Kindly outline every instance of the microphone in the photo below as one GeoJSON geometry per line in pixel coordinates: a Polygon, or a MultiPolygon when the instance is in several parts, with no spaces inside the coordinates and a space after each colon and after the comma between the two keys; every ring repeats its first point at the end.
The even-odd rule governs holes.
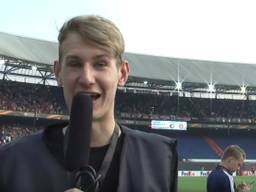
{"type": "Polygon", "coordinates": [[[80,92],[73,97],[72,105],[71,107],[70,122],[69,129],[67,133],[68,135],[66,152],[65,159],[66,168],[70,171],[77,171],[82,168],[88,166],[89,162],[90,140],[91,136],[92,122],[92,100],[90,96],[84,92],[80,92]]]}
{"type": "Polygon", "coordinates": [[[76,95],[75,95],[72,102],[70,118],[70,124],[67,133],[67,138],[65,158],[65,164],[67,169],[72,172],[76,172],[76,176],[73,188],[74,187],[78,188],[86,192],[93,192],[98,191],[99,187],[99,181],[100,177],[96,175],[96,172],[93,167],[89,166],[90,145],[92,124],[92,97],[84,92],[80,92],[76,95]]]}

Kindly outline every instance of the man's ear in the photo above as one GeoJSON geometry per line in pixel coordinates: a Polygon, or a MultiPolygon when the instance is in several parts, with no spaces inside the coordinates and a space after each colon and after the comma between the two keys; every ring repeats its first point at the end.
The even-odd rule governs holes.
{"type": "Polygon", "coordinates": [[[119,77],[118,86],[124,86],[126,82],[128,79],[129,74],[130,70],[129,68],[129,64],[127,60],[124,60],[119,69],[119,77]]]}
{"type": "Polygon", "coordinates": [[[58,60],[55,60],[54,63],[54,71],[56,80],[58,84],[58,86],[62,86],[61,71],[61,65],[58,60]]]}

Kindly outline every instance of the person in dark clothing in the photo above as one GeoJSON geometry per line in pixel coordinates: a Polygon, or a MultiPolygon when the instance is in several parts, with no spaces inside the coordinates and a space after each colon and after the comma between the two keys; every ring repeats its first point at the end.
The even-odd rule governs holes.
{"type": "Polygon", "coordinates": [[[207,192],[215,192],[219,191],[224,192],[239,192],[241,191],[246,192],[249,187],[245,183],[241,184],[236,187],[233,176],[233,173],[239,170],[243,164],[246,157],[245,151],[237,145],[231,145],[226,148],[222,157],[221,162],[209,175],[207,179],[207,192]]]}
{"type": "MultiPolygon", "coordinates": [[[[121,32],[110,20],[99,16],[77,16],[66,22],[62,27],[58,36],[59,44],[59,57],[54,66],[55,73],[58,84],[62,86],[65,100],[67,106],[70,112],[73,98],[78,92],[84,92],[92,98],[93,106],[89,164],[93,167],[99,179],[99,186],[96,192],[177,192],[177,163],[176,140],[166,137],[150,133],[146,133],[128,128],[117,123],[114,116],[115,96],[118,86],[124,86],[128,78],[129,72],[129,63],[123,58],[124,50],[124,41],[121,32]],[[111,148],[114,152],[105,175],[100,173],[111,148]],[[117,143],[112,146],[114,137],[117,143]]],[[[69,121],[63,124],[53,125],[38,133],[21,139],[5,146],[0,149],[0,191],[11,192],[57,192],[66,191],[70,192],[80,190],[73,186],[76,174],[67,170],[64,163],[65,155],[65,137],[69,130],[69,121]]]]}

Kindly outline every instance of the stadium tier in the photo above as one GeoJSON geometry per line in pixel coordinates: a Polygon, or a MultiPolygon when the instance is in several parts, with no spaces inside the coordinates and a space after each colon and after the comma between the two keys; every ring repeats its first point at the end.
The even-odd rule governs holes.
{"type": "MultiPolygon", "coordinates": [[[[115,108],[118,121],[132,128],[149,132],[153,132],[178,139],[179,170],[179,191],[184,192],[191,191],[197,192],[205,191],[206,177],[209,173],[218,163],[225,147],[231,144],[238,144],[247,152],[247,161],[240,174],[252,177],[236,177],[237,183],[244,181],[250,183],[255,180],[256,160],[255,148],[256,144],[254,137],[256,133],[256,65],[236,63],[229,63],[172,58],[129,53],[125,53],[124,57],[129,61],[132,69],[128,81],[125,86],[118,89],[115,108]],[[153,120],[158,126],[158,130],[153,125],[153,120]],[[199,177],[187,177],[189,176],[201,176],[199,177]]],[[[61,121],[68,120],[68,112],[65,106],[61,88],[57,86],[53,71],[53,61],[58,58],[57,51],[58,47],[57,43],[22,37],[0,32],[0,146],[40,130],[48,125],[61,121]]]]}
{"type": "MultiPolygon", "coordinates": [[[[119,90],[117,96],[116,114],[119,120],[123,123],[133,127],[148,131],[156,132],[170,137],[174,137],[178,139],[178,145],[179,159],[182,161],[197,159],[219,159],[225,147],[231,144],[238,144],[246,150],[248,159],[256,159],[254,147],[256,143],[252,136],[255,132],[250,126],[254,126],[256,109],[256,101],[232,100],[202,98],[184,97],[141,93],[127,92],[119,90]],[[151,120],[162,120],[185,121],[189,124],[186,131],[160,130],[152,130],[150,127],[151,120]],[[246,129],[233,129],[232,126],[241,126],[243,121],[246,129]],[[204,127],[210,124],[211,122],[214,129],[207,129],[204,127]],[[200,128],[196,127],[200,123],[200,128]],[[226,124],[230,126],[225,128],[226,124]],[[223,127],[219,128],[221,124],[223,127]]],[[[2,118],[1,136],[2,144],[7,142],[23,135],[27,135],[52,122],[48,117],[51,115],[68,115],[67,109],[64,106],[64,99],[60,88],[59,87],[8,81],[0,81],[0,107],[2,111],[1,120],[2,118]],[[4,111],[11,111],[13,115],[4,113],[4,111]],[[17,125],[9,124],[13,122],[21,122],[17,125]],[[43,120],[47,121],[46,124],[43,120]]]]}
{"type": "MultiPolygon", "coordinates": [[[[228,123],[232,122],[237,123],[252,123],[255,121],[256,113],[256,100],[242,100],[220,99],[215,99],[191,97],[172,95],[174,96],[143,93],[126,92],[120,89],[117,94],[117,99],[116,112],[119,117],[125,116],[125,118],[140,119],[174,119],[183,119],[187,121],[199,122],[212,121],[224,123],[228,123]]],[[[3,110],[8,110],[26,112],[33,112],[41,114],[60,114],[67,115],[68,113],[64,103],[62,92],[59,87],[9,81],[5,80],[6,81],[0,81],[0,108],[3,110]]]]}
{"type": "Polygon", "coordinates": [[[156,132],[160,134],[168,136],[177,138],[178,142],[178,149],[179,157],[180,161],[184,161],[190,162],[188,161],[203,162],[217,162],[221,157],[225,148],[229,145],[235,144],[239,145],[245,149],[247,155],[247,159],[256,159],[256,155],[255,150],[256,140],[253,138],[256,134],[256,130],[229,129],[208,129],[204,128],[198,129],[189,128],[185,131],[163,130],[149,130],[152,132],[156,132]]]}

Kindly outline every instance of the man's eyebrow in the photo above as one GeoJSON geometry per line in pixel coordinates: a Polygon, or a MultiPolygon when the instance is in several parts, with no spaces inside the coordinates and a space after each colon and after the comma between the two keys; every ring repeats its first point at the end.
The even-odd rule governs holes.
{"type": "Polygon", "coordinates": [[[99,55],[95,55],[93,58],[94,60],[99,59],[105,58],[109,59],[111,57],[109,55],[105,54],[101,54],[99,55]]]}
{"type": "Polygon", "coordinates": [[[65,58],[68,59],[81,59],[77,56],[73,55],[69,55],[65,58]]]}
{"type": "MultiPolygon", "coordinates": [[[[104,54],[98,54],[100,55],[96,55],[91,58],[92,61],[96,61],[101,59],[105,59],[109,60],[111,57],[110,55],[104,54]]],[[[80,57],[76,55],[67,55],[65,59],[67,61],[74,60],[78,61],[82,61],[83,59],[80,57]]]]}

